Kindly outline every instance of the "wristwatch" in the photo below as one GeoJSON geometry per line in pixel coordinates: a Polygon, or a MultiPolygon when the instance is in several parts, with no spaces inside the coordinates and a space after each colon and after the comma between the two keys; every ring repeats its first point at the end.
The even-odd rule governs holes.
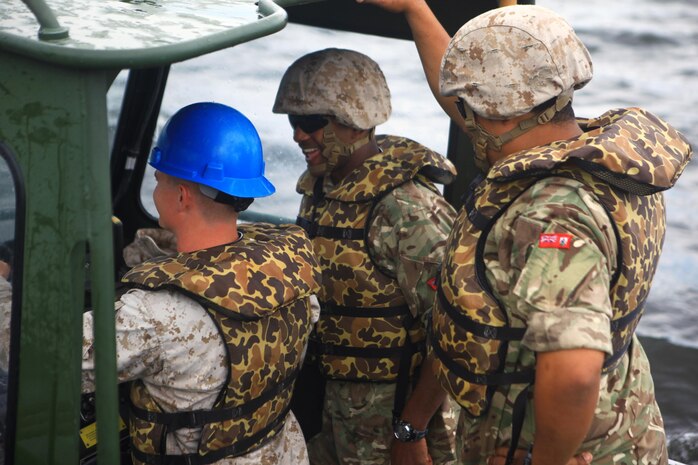
{"type": "Polygon", "coordinates": [[[427,433],[428,429],[422,430],[418,430],[413,427],[410,423],[400,419],[394,421],[393,428],[394,437],[398,440],[402,442],[413,442],[421,439],[425,437],[427,433]]]}

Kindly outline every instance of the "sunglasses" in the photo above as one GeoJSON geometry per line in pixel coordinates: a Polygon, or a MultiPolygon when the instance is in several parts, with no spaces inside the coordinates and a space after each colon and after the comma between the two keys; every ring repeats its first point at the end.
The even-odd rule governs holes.
{"type": "Polygon", "coordinates": [[[291,125],[294,129],[299,128],[308,135],[326,126],[329,121],[324,115],[288,115],[289,121],[291,125]]]}

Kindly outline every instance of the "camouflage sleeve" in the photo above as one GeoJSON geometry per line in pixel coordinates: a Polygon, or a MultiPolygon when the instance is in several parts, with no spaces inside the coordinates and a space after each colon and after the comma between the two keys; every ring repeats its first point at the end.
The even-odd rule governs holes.
{"type": "Polygon", "coordinates": [[[124,247],[122,254],[124,259],[124,263],[129,267],[133,267],[151,258],[162,256],[171,256],[177,253],[176,238],[172,232],[161,228],[143,228],[136,231],[133,242],[124,247]]]}
{"type": "MultiPolygon", "coordinates": [[[[137,379],[152,372],[162,365],[159,355],[160,339],[156,319],[151,316],[147,305],[143,305],[143,297],[146,291],[137,290],[126,293],[115,303],[117,369],[119,382],[123,382],[137,379]]],[[[83,329],[82,366],[83,374],[82,388],[83,392],[93,392],[95,385],[94,332],[94,324],[93,311],[83,313],[83,329]]]]}
{"type": "Polygon", "coordinates": [[[395,275],[413,314],[424,318],[430,311],[433,304],[434,290],[427,281],[436,277],[442,258],[445,241],[452,227],[455,216],[455,211],[442,196],[417,183],[409,182],[394,190],[378,203],[374,212],[374,218],[369,233],[369,246],[378,265],[395,275]]]}
{"type": "MultiPolygon", "coordinates": [[[[119,382],[146,378],[166,385],[176,379],[191,379],[187,382],[199,385],[199,390],[204,391],[204,382],[198,382],[199,370],[209,375],[212,380],[225,380],[225,369],[207,358],[216,359],[216,354],[224,356],[224,344],[213,321],[202,307],[193,300],[179,293],[167,290],[157,291],[132,290],[120,297],[115,306],[117,371],[119,382]]],[[[83,317],[83,391],[91,391],[94,387],[94,345],[92,312],[86,312],[83,317]]]]}
{"type": "Polygon", "coordinates": [[[609,294],[611,276],[615,270],[617,245],[611,220],[601,204],[579,182],[563,178],[549,178],[539,182],[517,199],[496,224],[488,239],[486,258],[488,276],[497,295],[515,316],[526,322],[527,328],[522,344],[534,351],[549,351],[580,348],[588,348],[612,354],[610,324],[612,312],[609,294]]]}

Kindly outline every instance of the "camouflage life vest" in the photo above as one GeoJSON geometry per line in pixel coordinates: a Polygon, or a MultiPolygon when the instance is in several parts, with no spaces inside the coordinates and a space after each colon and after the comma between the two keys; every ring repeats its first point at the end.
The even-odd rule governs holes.
{"type": "Polygon", "coordinates": [[[162,412],[141,381],[134,382],[131,392],[132,409],[130,427],[134,463],[162,464],[171,463],[207,464],[226,457],[242,455],[261,446],[275,436],[283,426],[289,407],[291,394],[305,344],[311,327],[310,295],[318,291],[320,275],[310,242],[302,230],[296,226],[273,227],[269,225],[240,225],[243,237],[237,242],[190,253],[150,260],[134,268],[124,276],[123,281],[129,285],[151,290],[172,289],[181,292],[197,301],[206,309],[218,328],[227,350],[228,376],[223,389],[211,410],[168,413],[162,412]],[[197,454],[164,456],[166,435],[178,429],[202,427],[197,454]]]}
{"type": "Polygon", "coordinates": [[[579,120],[586,133],[575,139],[562,141],[509,156],[494,166],[483,181],[472,189],[455,223],[447,244],[432,322],[432,347],[437,357],[437,375],[444,388],[475,418],[486,413],[493,392],[502,388],[509,407],[518,402],[514,398],[534,380],[535,356],[520,343],[525,331],[525,323],[515,319],[497,302],[485,275],[483,253],[487,235],[497,220],[518,196],[543,177],[560,176],[571,178],[583,183],[605,208],[615,227],[618,249],[618,267],[611,281],[610,296],[613,312],[611,326],[613,353],[605,359],[604,371],[612,371],[627,350],[642,313],[660,253],[665,230],[663,195],[659,192],[672,187],[687,163],[690,148],[683,136],[655,116],[637,109],[611,111],[594,120],[579,120]],[[508,393],[504,386],[522,384],[508,393]]]}
{"type": "Polygon", "coordinates": [[[395,276],[377,266],[367,245],[368,231],[372,221],[373,208],[386,195],[399,186],[411,181],[422,183],[437,192],[433,182],[450,182],[454,175],[453,167],[439,155],[412,140],[390,136],[379,136],[377,140],[383,152],[368,159],[328,192],[323,192],[323,179],[314,177],[306,172],[299,181],[297,189],[304,196],[297,221],[309,234],[322,269],[322,289],[318,295],[322,309],[320,319],[311,340],[310,352],[319,358],[321,370],[326,377],[334,379],[391,382],[397,381],[401,366],[408,377],[411,370],[422,361],[426,330],[412,316],[395,276]]]}

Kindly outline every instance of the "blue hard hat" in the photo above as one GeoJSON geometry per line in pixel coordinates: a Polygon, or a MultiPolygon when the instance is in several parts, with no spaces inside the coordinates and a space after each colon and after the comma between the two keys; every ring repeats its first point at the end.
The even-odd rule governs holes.
{"type": "Polygon", "coordinates": [[[157,170],[175,177],[207,186],[232,196],[247,198],[265,197],[274,193],[276,188],[264,176],[264,163],[261,142],[257,132],[253,125],[243,114],[232,108],[222,104],[210,102],[190,104],[176,112],[165,124],[150,155],[149,164],[157,170]]]}

